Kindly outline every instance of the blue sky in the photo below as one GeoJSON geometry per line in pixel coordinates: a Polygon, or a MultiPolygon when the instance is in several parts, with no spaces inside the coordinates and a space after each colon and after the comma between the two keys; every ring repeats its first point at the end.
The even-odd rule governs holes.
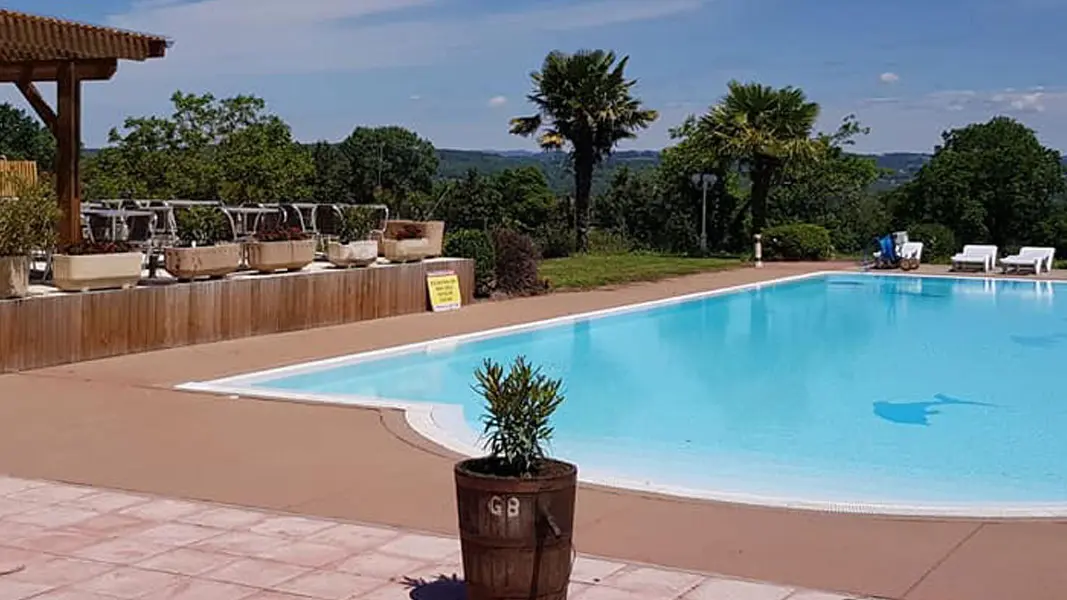
{"type": "MultiPolygon", "coordinates": [[[[843,116],[854,112],[873,132],[857,146],[864,151],[930,151],[944,129],[1003,114],[1019,118],[1037,130],[1044,143],[1067,150],[1067,77],[1058,40],[1067,24],[1067,0],[810,0],[205,0],[8,0],[5,7],[168,35],[176,43],[164,60],[123,64],[112,82],[86,84],[83,133],[89,146],[103,144],[107,130],[127,116],[166,112],[172,90],[257,95],[291,124],[298,140],[341,139],[357,125],[400,124],[414,129],[440,147],[480,149],[532,148],[530,141],[507,135],[507,118],[527,113],[528,75],[551,49],[610,48],[631,56],[630,75],[639,79],[638,96],[662,114],[659,122],[628,148],[659,148],[668,143],[667,129],[718,100],[730,78],[801,87],[823,107],[822,129],[833,129],[843,116]]],[[[25,106],[13,85],[3,87],[0,98],[25,106]]]]}

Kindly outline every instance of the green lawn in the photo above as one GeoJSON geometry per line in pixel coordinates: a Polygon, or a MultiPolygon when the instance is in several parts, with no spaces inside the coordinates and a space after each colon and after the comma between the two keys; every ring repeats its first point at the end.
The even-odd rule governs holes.
{"type": "Polygon", "coordinates": [[[586,289],[632,282],[657,280],[672,277],[736,267],[742,263],[739,259],[721,258],[692,258],[651,254],[583,254],[564,258],[544,260],[540,266],[540,275],[549,280],[553,289],[586,289]]]}

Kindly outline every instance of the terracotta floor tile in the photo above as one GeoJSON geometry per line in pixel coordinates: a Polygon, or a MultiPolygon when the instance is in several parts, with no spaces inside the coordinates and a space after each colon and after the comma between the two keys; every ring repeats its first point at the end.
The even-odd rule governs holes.
{"type": "Polygon", "coordinates": [[[409,534],[387,543],[377,548],[379,552],[416,559],[428,561],[442,561],[458,553],[460,548],[458,539],[429,536],[413,534],[409,534]]]}
{"type": "Polygon", "coordinates": [[[192,546],[197,549],[234,554],[249,557],[254,557],[289,542],[288,540],[241,531],[232,531],[207,539],[192,546]]]}
{"type": "Polygon", "coordinates": [[[87,495],[64,503],[76,507],[105,513],[125,509],[137,505],[146,503],[151,499],[147,497],[118,492],[103,491],[87,495]]]}
{"type": "Polygon", "coordinates": [[[179,522],[187,523],[223,529],[245,529],[267,519],[268,515],[262,512],[223,507],[213,508],[178,518],[179,522]]]}
{"type": "Polygon", "coordinates": [[[674,597],[667,595],[652,595],[596,585],[587,588],[577,593],[573,600],[674,600],[674,597]]]}
{"type": "Polygon", "coordinates": [[[199,550],[189,548],[177,548],[147,559],[136,564],[138,567],[192,576],[197,576],[222,567],[241,559],[233,555],[199,550]]]}
{"type": "Polygon", "coordinates": [[[853,595],[840,594],[834,593],[811,591],[799,591],[788,597],[787,600],[862,600],[853,595]]]}
{"type": "Polygon", "coordinates": [[[783,600],[790,598],[795,590],[791,588],[787,588],[766,584],[743,581],[711,578],[683,596],[683,600],[783,600]]]}
{"type": "Polygon", "coordinates": [[[593,585],[584,583],[572,582],[568,585],[568,598],[576,598],[580,594],[585,591],[593,587],[593,585]]]}
{"type": "Polygon", "coordinates": [[[340,524],[308,537],[306,541],[321,543],[343,547],[356,551],[373,548],[400,537],[400,533],[394,530],[347,524],[340,524]]]}
{"type": "Polygon", "coordinates": [[[690,573],[643,567],[638,567],[621,571],[605,579],[602,585],[657,597],[673,597],[691,590],[704,580],[703,576],[690,573]]]}
{"type": "Polygon", "coordinates": [[[43,562],[50,560],[52,556],[37,552],[19,548],[15,548],[4,546],[0,546],[0,572],[6,572],[23,567],[27,567],[34,563],[43,562]]]}
{"type": "Polygon", "coordinates": [[[207,573],[202,577],[214,580],[261,588],[271,588],[296,577],[309,573],[310,569],[277,562],[258,559],[241,559],[220,568],[207,573]]]}
{"type": "Polygon", "coordinates": [[[180,576],[171,574],[129,567],[119,567],[89,580],[72,585],[72,589],[80,590],[123,599],[136,599],[161,590],[182,580],[180,576]]]}
{"type": "Polygon", "coordinates": [[[623,563],[585,557],[577,557],[573,564],[571,580],[576,582],[591,583],[599,583],[608,577],[618,572],[627,566],[623,563]]]}
{"type": "Polygon", "coordinates": [[[63,588],[49,592],[38,596],[34,596],[32,600],[115,600],[114,596],[106,596],[84,591],[67,588],[63,588]]]}
{"type": "Polygon", "coordinates": [[[154,527],[158,522],[145,520],[120,514],[108,513],[75,524],[67,529],[110,537],[115,537],[121,535],[128,535],[154,527]]]}
{"type": "Polygon", "coordinates": [[[47,529],[30,535],[15,538],[8,541],[11,546],[55,554],[67,554],[102,541],[101,537],[73,530],[61,529],[47,529]]]}
{"type": "Polygon", "coordinates": [[[164,499],[153,499],[151,501],[121,510],[121,514],[147,520],[164,521],[174,520],[203,510],[203,506],[195,503],[178,500],[164,499]]]}
{"type": "Polygon", "coordinates": [[[147,541],[169,546],[186,546],[226,533],[226,530],[181,523],[164,523],[148,529],[125,536],[129,539],[147,541]]]}
{"type": "MultiPolygon", "coordinates": [[[[412,588],[395,582],[373,590],[352,596],[350,600],[411,600],[412,596],[412,588]]],[[[442,598],[442,600],[453,600],[449,598],[442,598]]]]}
{"type": "Polygon", "coordinates": [[[249,528],[253,533],[274,536],[300,538],[304,538],[333,527],[335,522],[330,521],[287,516],[269,518],[249,528]]]}
{"type": "Polygon", "coordinates": [[[73,554],[77,557],[95,561],[125,565],[133,564],[163,553],[171,549],[171,547],[144,541],[124,539],[115,539],[106,541],[77,550],[73,554]]]}
{"type": "Polygon", "coordinates": [[[295,541],[279,545],[257,554],[258,557],[300,566],[317,568],[335,564],[352,555],[352,551],[340,547],[308,542],[295,541]]]}
{"type": "Polygon", "coordinates": [[[90,487],[82,487],[59,484],[46,483],[19,492],[8,494],[7,499],[44,504],[52,504],[72,501],[92,494],[96,491],[90,487]]]}
{"type": "Polygon", "coordinates": [[[385,580],[392,579],[400,580],[403,576],[412,574],[429,566],[424,561],[379,553],[373,551],[369,551],[350,557],[332,568],[342,572],[385,580]]]}
{"type": "Polygon", "coordinates": [[[168,587],[158,592],[152,593],[146,596],[146,600],[242,600],[261,591],[253,588],[226,583],[207,580],[189,579],[168,587]]]}
{"type": "Polygon", "coordinates": [[[98,512],[57,505],[45,505],[34,509],[6,517],[11,521],[25,524],[36,525],[48,528],[63,527],[68,527],[100,515],[98,512]]]}
{"type": "Polygon", "coordinates": [[[24,570],[5,576],[11,580],[58,586],[67,585],[91,579],[114,569],[114,565],[60,557],[28,564],[24,570]]]}
{"type": "Polygon", "coordinates": [[[381,580],[335,572],[316,571],[286,582],[277,586],[277,590],[324,600],[344,600],[357,595],[366,593],[382,586],[387,583],[381,580]]]}
{"type": "Polygon", "coordinates": [[[38,525],[32,525],[10,521],[5,519],[0,519],[0,540],[8,540],[22,537],[26,537],[40,533],[46,530],[46,528],[38,525]]]}
{"type": "Polygon", "coordinates": [[[300,596],[278,592],[268,591],[260,591],[242,600],[307,600],[307,596],[300,596]]]}

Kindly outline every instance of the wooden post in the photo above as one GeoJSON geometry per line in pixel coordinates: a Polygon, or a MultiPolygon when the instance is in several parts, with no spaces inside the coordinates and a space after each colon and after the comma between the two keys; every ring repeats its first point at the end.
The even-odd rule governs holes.
{"type": "Polygon", "coordinates": [[[58,69],[57,86],[57,126],[56,130],[57,154],[56,184],[58,200],[62,213],[59,232],[60,246],[79,242],[81,238],[79,163],[80,145],[80,82],[74,62],[66,62],[58,69]]]}

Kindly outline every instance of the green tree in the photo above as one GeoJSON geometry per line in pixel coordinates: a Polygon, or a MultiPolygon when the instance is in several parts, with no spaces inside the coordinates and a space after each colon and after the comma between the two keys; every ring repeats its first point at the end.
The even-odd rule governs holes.
{"type": "Polygon", "coordinates": [[[8,103],[0,103],[0,154],[10,160],[32,160],[38,163],[39,168],[51,171],[55,158],[55,141],[50,131],[26,112],[8,103]]]}
{"type": "Polygon", "coordinates": [[[820,110],[818,104],[809,102],[801,89],[787,87],[778,89],[760,84],[731,81],[728,85],[728,94],[702,118],[701,123],[718,154],[735,158],[746,171],[751,182],[750,201],[753,231],[758,233],[767,226],[768,210],[767,202],[777,177],[790,161],[809,159],[819,154],[822,142],[811,137],[820,110]]]}
{"type": "Polygon", "coordinates": [[[253,201],[299,199],[308,193],[307,185],[313,169],[309,154],[292,140],[288,126],[276,116],[268,113],[263,99],[245,95],[218,100],[212,94],[195,95],[177,91],[172,96],[173,111],[170,116],[132,117],[126,119],[121,130],[114,128],[109,132],[109,145],[89,161],[86,170],[87,194],[89,198],[134,196],[144,198],[223,199],[234,201],[253,201]]]}
{"type": "Polygon", "coordinates": [[[392,201],[403,201],[405,196],[415,193],[431,194],[439,162],[435,149],[431,142],[420,137],[414,132],[399,126],[375,127],[358,127],[340,144],[339,148],[348,161],[349,175],[348,189],[352,198],[358,203],[372,202],[376,198],[386,198],[392,201]]]}
{"type": "Polygon", "coordinates": [[[494,185],[499,193],[500,197],[503,224],[517,229],[526,233],[530,233],[553,218],[558,210],[558,199],[550,188],[544,172],[537,167],[527,166],[500,171],[494,178],[494,185]]]}
{"type": "Polygon", "coordinates": [[[349,161],[339,147],[326,141],[319,141],[311,147],[311,155],[314,168],[311,196],[315,202],[324,203],[337,203],[350,201],[349,181],[351,177],[349,161]]]}
{"type": "Polygon", "coordinates": [[[1065,191],[1064,175],[1060,152],[1041,145],[1033,130],[1010,118],[997,117],[985,123],[975,124],[945,132],[930,162],[921,168],[915,179],[893,195],[893,213],[898,226],[908,226],[918,223],[940,223],[951,229],[957,241],[962,243],[989,242],[1004,247],[1056,242],[1055,233],[1059,226],[1050,222],[1065,191]]]}
{"type": "Polygon", "coordinates": [[[594,50],[571,54],[555,51],[547,56],[540,70],[531,74],[534,89],[527,97],[539,112],[532,116],[515,118],[511,122],[511,134],[531,136],[540,132],[538,140],[542,148],[556,150],[569,145],[575,181],[575,236],[577,249],[582,252],[588,248],[591,190],[594,170],[612,151],[620,141],[636,137],[636,132],[649,126],[658,116],[656,111],[644,109],[640,101],[631,94],[637,80],[627,79],[625,73],[628,57],[617,59],[613,52],[594,50]]]}

